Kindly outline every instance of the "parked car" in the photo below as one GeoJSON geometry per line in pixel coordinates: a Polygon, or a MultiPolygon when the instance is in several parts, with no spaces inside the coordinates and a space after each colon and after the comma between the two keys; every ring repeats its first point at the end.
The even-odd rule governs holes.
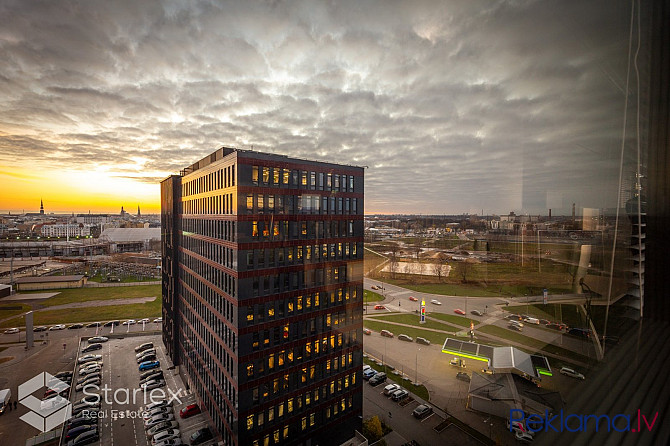
{"type": "Polygon", "coordinates": [[[67,377],[72,378],[73,374],[73,372],[69,371],[63,371],[56,374],[52,376],[59,379],[65,378],[67,377]]]}
{"type": "Polygon", "coordinates": [[[506,316],[505,315],[505,319],[512,320],[522,321],[523,320],[522,316],[521,316],[517,314],[510,314],[506,316]]]}
{"type": "Polygon", "coordinates": [[[102,348],[102,345],[99,343],[95,343],[87,346],[80,351],[83,353],[87,353],[93,351],[98,350],[102,348]]]}
{"type": "Polygon", "coordinates": [[[78,358],[77,362],[78,364],[82,364],[94,361],[98,361],[102,359],[102,356],[100,355],[89,354],[78,358]]]}
{"type": "Polygon", "coordinates": [[[208,427],[199,429],[190,436],[190,445],[198,445],[210,440],[214,437],[208,427]]]}
{"type": "Polygon", "coordinates": [[[66,328],[66,326],[62,324],[56,324],[58,325],[51,326],[49,329],[49,331],[58,330],[62,330],[66,328]]]}
{"type": "Polygon", "coordinates": [[[144,390],[150,390],[163,387],[167,384],[164,380],[151,380],[144,383],[140,384],[140,388],[144,390]]]}
{"type": "Polygon", "coordinates": [[[154,416],[166,413],[173,413],[173,410],[171,406],[165,406],[163,407],[154,407],[153,409],[149,410],[145,410],[142,415],[145,421],[154,417],[154,416]]]}
{"type": "Polygon", "coordinates": [[[101,379],[98,375],[98,377],[82,383],[75,386],[75,390],[78,391],[83,391],[85,387],[86,388],[90,388],[95,390],[99,390],[96,388],[99,387],[101,383],[101,379]]]}
{"type": "Polygon", "coordinates": [[[394,336],[394,334],[393,333],[385,329],[380,331],[381,336],[383,336],[393,338],[394,336]]]}
{"type": "Polygon", "coordinates": [[[151,343],[145,343],[135,347],[135,352],[137,353],[141,352],[154,348],[154,344],[150,342],[151,343]]]}
{"type": "Polygon", "coordinates": [[[413,338],[405,334],[399,334],[398,337],[399,340],[409,342],[413,342],[413,338]]]}
{"type": "Polygon", "coordinates": [[[364,380],[368,380],[372,377],[377,373],[374,369],[370,368],[368,369],[363,371],[363,378],[364,380]]]}
{"type": "Polygon", "coordinates": [[[177,429],[166,429],[155,434],[151,441],[152,445],[155,445],[166,440],[176,439],[180,439],[180,431],[177,429]]]}
{"type": "Polygon", "coordinates": [[[6,330],[5,329],[4,334],[14,334],[19,333],[19,328],[10,328],[6,330]]]}
{"type": "Polygon", "coordinates": [[[163,371],[161,370],[157,370],[153,369],[155,370],[151,370],[141,373],[140,376],[140,380],[144,380],[153,377],[159,378],[163,378],[163,371]]]}
{"type": "Polygon", "coordinates": [[[148,318],[143,318],[139,320],[136,322],[139,324],[145,323],[149,323],[151,320],[148,318]]]}
{"type": "Polygon", "coordinates": [[[136,354],[136,358],[140,358],[143,356],[150,354],[156,354],[156,350],[155,348],[151,348],[140,352],[136,354]]]}
{"type": "Polygon", "coordinates": [[[417,298],[413,296],[409,296],[409,300],[413,302],[417,302],[418,300],[417,298]]]}
{"type": "Polygon", "coordinates": [[[148,428],[158,424],[165,421],[173,421],[174,419],[174,414],[168,413],[163,413],[155,416],[145,421],[145,428],[148,428]]]}
{"type": "Polygon", "coordinates": [[[84,324],[78,323],[77,323],[69,326],[68,329],[79,329],[84,327],[84,324]]]}
{"type": "Polygon", "coordinates": [[[400,385],[393,383],[395,384],[390,384],[385,387],[384,390],[384,394],[387,396],[389,396],[393,394],[393,393],[401,388],[400,385]]]}
{"type": "Polygon", "coordinates": [[[454,313],[461,315],[465,315],[467,313],[461,309],[458,308],[454,310],[454,313]]]}
{"type": "Polygon", "coordinates": [[[586,379],[584,375],[578,372],[573,369],[567,367],[563,367],[560,369],[560,373],[564,375],[583,380],[586,379]]]}
{"type": "Polygon", "coordinates": [[[142,356],[136,360],[138,364],[143,362],[152,361],[156,360],[157,358],[156,354],[148,354],[142,356]]]}
{"type": "Polygon", "coordinates": [[[589,329],[579,328],[571,328],[566,332],[571,335],[588,339],[590,336],[591,332],[589,329]]]}
{"type": "Polygon", "coordinates": [[[158,317],[160,318],[156,318],[152,321],[155,323],[159,323],[162,322],[162,317],[158,317]]]}
{"type": "Polygon", "coordinates": [[[188,418],[192,416],[200,413],[201,411],[198,405],[196,404],[191,404],[186,406],[180,410],[180,418],[188,418]]]}
{"type": "Polygon", "coordinates": [[[525,317],[524,319],[527,323],[531,324],[538,325],[540,324],[540,320],[536,318],[532,317],[525,317]]]}
{"type": "Polygon", "coordinates": [[[375,305],[374,308],[374,310],[384,310],[386,309],[384,305],[375,305]]]}
{"type": "Polygon", "coordinates": [[[363,333],[366,335],[371,335],[371,330],[367,328],[363,328],[363,333]]]}
{"type": "Polygon", "coordinates": [[[470,377],[467,373],[463,372],[458,372],[456,376],[456,378],[467,382],[470,382],[470,377]]]}
{"type": "Polygon", "coordinates": [[[102,336],[93,336],[95,337],[88,338],[87,342],[90,344],[95,343],[103,343],[108,341],[109,339],[108,337],[102,336]]]}
{"type": "Polygon", "coordinates": [[[409,393],[406,389],[400,389],[396,391],[391,395],[392,400],[397,402],[402,400],[407,397],[408,397],[409,393]]]}
{"type": "Polygon", "coordinates": [[[160,362],[158,361],[146,361],[148,362],[144,362],[139,365],[139,371],[144,371],[160,367],[160,362]]]}
{"type": "Polygon", "coordinates": [[[101,326],[101,322],[94,322],[86,325],[86,328],[100,327],[101,326]]]}
{"type": "Polygon", "coordinates": [[[431,343],[430,341],[425,338],[421,337],[417,337],[416,340],[417,343],[419,344],[426,345],[430,345],[431,343]]]}
{"type": "Polygon", "coordinates": [[[171,406],[171,402],[169,400],[163,399],[151,403],[149,404],[145,407],[145,411],[151,411],[152,409],[164,407],[169,407],[171,406]]]}
{"type": "Polygon", "coordinates": [[[508,324],[509,323],[511,325],[515,325],[522,328],[524,327],[524,325],[523,323],[516,320],[509,320],[508,324]]]}
{"type": "Polygon", "coordinates": [[[82,433],[72,440],[68,441],[66,445],[69,446],[81,446],[93,443],[99,441],[99,435],[97,427],[82,433]]]}
{"type": "Polygon", "coordinates": [[[518,325],[514,324],[510,324],[509,323],[508,328],[512,330],[521,332],[522,331],[522,327],[518,325]]]}
{"type": "Polygon", "coordinates": [[[99,372],[95,372],[87,375],[84,375],[78,379],[76,383],[77,385],[82,384],[83,384],[87,381],[89,381],[95,379],[100,379],[101,377],[101,373],[99,372]]]}
{"type": "Polygon", "coordinates": [[[561,330],[565,329],[565,325],[560,323],[550,322],[549,323],[545,325],[549,328],[550,328],[561,331],[561,330]]]}
{"type": "Polygon", "coordinates": [[[435,299],[433,299],[432,298],[431,303],[437,305],[441,305],[443,304],[439,301],[435,299]]]}
{"type": "Polygon", "coordinates": [[[104,324],[103,326],[106,327],[111,327],[112,325],[117,326],[120,324],[120,321],[116,320],[112,320],[114,321],[109,321],[104,324]]]}
{"type": "Polygon", "coordinates": [[[134,325],[136,324],[136,320],[130,319],[131,320],[127,320],[122,323],[122,325],[134,325]]]}
{"type": "Polygon", "coordinates": [[[97,426],[99,420],[95,419],[77,418],[75,419],[70,419],[66,427],[66,432],[77,427],[82,426],[97,426]]]}
{"type": "Polygon", "coordinates": [[[471,314],[477,316],[481,316],[484,314],[481,311],[477,310],[473,310],[472,309],[471,314]]]}
{"type": "Polygon", "coordinates": [[[369,384],[373,386],[374,387],[386,381],[387,377],[386,373],[382,372],[379,372],[369,379],[369,384]]]}
{"type": "Polygon", "coordinates": [[[90,364],[88,365],[80,368],[79,371],[79,375],[81,375],[82,376],[102,371],[101,370],[101,366],[97,364],[90,364]]]}
{"type": "Polygon", "coordinates": [[[179,427],[178,423],[175,421],[165,421],[157,424],[149,428],[146,432],[147,436],[152,436],[159,432],[160,432],[167,429],[175,429],[179,427]]]}
{"type": "Polygon", "coordinates": [[[415,418],[421,419],[425,418],[431,414],[433,413],[433,409],[430,405],[422,404],[420,405],[414,409],[413,413],[412,413],[415,418]]]}
{"type": "Polygon", "coordinates": [[[45,326],[36,326],[38,327],[34,327],[33,331],[35,332],[39,332],[46,331],[48,328],[45,326]]]}

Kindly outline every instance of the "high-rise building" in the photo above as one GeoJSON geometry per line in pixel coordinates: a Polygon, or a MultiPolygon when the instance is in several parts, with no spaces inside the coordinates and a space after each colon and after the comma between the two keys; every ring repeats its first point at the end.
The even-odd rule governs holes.
{"type": "Polygon", "coordinates": [[[163,294],[163,339],[168,352],[225,445],[302,444],[341,444],[362,427],[363,202],[364,180],[363,168],[228,148],[222,148],[161,183],[162,210],[163,294]]]}

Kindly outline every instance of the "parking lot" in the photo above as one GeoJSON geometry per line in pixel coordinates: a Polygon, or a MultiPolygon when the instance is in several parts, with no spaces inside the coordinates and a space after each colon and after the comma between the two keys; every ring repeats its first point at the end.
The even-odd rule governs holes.
{"type": "MultiPolygon", "coordinates": [[[[101,405],[99,410],[89,411],[89,415],[97,414],[101,446],[126,445],[147,446],[152,443],[146,434],[143,417],[143,412],[146,405],[164,398],[172,401],[171,416],[178,424],[179,435],[184,444],[190,444],[189,437],[197,430],[207,426],[205,414],[197,414],[184,419],[180,417],[179,411],[190,404],[196,403],[194,395],[187,391],[180,377],[175,371],[165,353],[160,336],[156,335],[148,336],[141,336],[110,337],[108,341],[102,343],[103,348],[89,353],[102,355],[102,373],[99,393],[95,388],[86,390],[88,394],[101,393],[101,405]],[[135,347],[152,341],[156,350],[156,358],[160,363],[160,367],[153,370],[162,370],[166,386],[144,392],[140,388],[140,373],[136,358],[135,347]]],[[[86,395],[83,389],[78,391],[72,390],[71,397],[73,404],[81,401],[86,395]]],[[[80,350],[89,345],[85,337],[81,339],[80,350]]],[[[78,371],[73,378],[73,386],[80,377],[78,371]]],[[[211,444],[212,440],[203,444],[211,444]]]]}

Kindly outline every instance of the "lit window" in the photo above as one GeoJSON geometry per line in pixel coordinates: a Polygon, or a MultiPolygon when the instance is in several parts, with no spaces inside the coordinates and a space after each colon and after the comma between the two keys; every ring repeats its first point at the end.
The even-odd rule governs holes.
{"type": "Polygon", "coordinates": [[[331,415],[331,410],[329,406],[326,410],[326,418],[329,419],[331,415]]]}
{"type": "Polygon", "coordinates": [[[251,430],[253,428],[254,424],[254,415],[252,414],[247,417],[247,430],[251,430]]]}
{"type": "Polygon", "coordinates": [[[289,350],[287,353],[287,359],[289,363],[292,363],[293,361],[294,355],[292,350],[289,350]]]}
{"type": "MultiPolygon", "coordinates": [[[[279,380],[278,378],[273,380],[273,394],[277,394],[279,391],[279,380]]],[[[270,413],[273,413],[273,409],[270,409],[270,411],[268,415],[268,421],[271,421],[270,413]]]]}
{"type": "Polygon", "coordinates": [[[311,392],[307,392],[305,395],[305,405],[310,405],[311,403],[311,392]]]}
{"type": "Polygon", "coordinates": [[[298,296],[297,299],[297,310],[300,311],[301,311],[303,307],[302,300],[303,299],[302,296],[298,296]]]}
{"type": "Polygon", "coordinates": [[[261,412],[257,414],[257,423],[260,428],[264,423],[264,412],[261,412]]]}
{"type": "Polygon", "coordinates": [[[267,184],[269,181],[270,174],[269,172],[269,168],[267,167],[263,167],[262,170],[262,181],[267,184]]]}
{"type": "Polygon", "coordinates": [[[275,410],[274,407],[271,407],[268,411],[268,422],[269,422],[273,421],[274,417],[275,410]]]}
{"type": "Polygon", "coordinates": [[[277,416],[280,417],[282,417],[284,413],[284,404],[282,403],[278,405],[278,412],[277,416]]]}
{"type": "Polygon", "coordinates": [[[314,306],[318,308],[319,306],[319,293],[316,293],[314,296],[314,306]]]}
{"type": "Polygon", "coordinates": [[[259,171],[258,166],[253,166],[252,169],[252,183],[254,184],[258,184],[259,171]]]}
{"type": "Polygon", "coordinates": [[[247,316],[246,318],[248,322],[253,322],[254,318],[253,309],[253,307],[248,307],[247,310],[247,316]]]}
{"type": "Polygon", "coordinates": [[[283,169],[282,172],[282,184],[287,185],[289,184],[289,170],[287,169],[283,169]]]}
{"type": "Polygon", "coordinates": [[[273,183],[277,185],[279,184],[280,179],[280,169],[278,168],[274,168],[273,171],[273,183]]]}
{"type": "Polygon", "coordinates": [[[252,236],[254,237],[258,237],[258,223],[257,221],[253,221],[252,224],[252,236]]]}
{"type": "Polygon", "coordinates": [[[268,308],[268,317],[274,317],[275,315],[275,309],[273,307],[269,307],[271,308],[268,308]]]}
{"type": "Polygon", "coordinates": [[[273,369],[275,364],[275,358],[274,354],[270,354],[268,358],[268,369],[273,369]]]}
{"type": "Polygon", "coordinates": [[[282,351],[278,354],[277,359],[278,363],[278,367],[280,367],[284,365],[284,359],[285,353],[286,352],[282,351]]]}
{"type": "MultiPolygon", "coordinates": [[[[288,339],[289,337],[289,324],[285,324],[283,328],[283,337],[284,339],[288,339]]],[[[289,303],[289,312],[290,314],[293,310],[292,305],[293,307],[292,303],[289,303]]]]}
{"type": "Polygon", "coordinates": [[[274,431],[273,436],[273,440],[275,444],[280,442],[280,436],[279,431],[278,429],[274,431]]]}
{"type": "Polygon", "coordinates": [[[310,415],[310,426],[314,426],[315,422],[315,414],[313,413],[311,414],[310,415]]]}
{"type": "Polygon", "coordinates": [[[287,402],[287,411],[288,413],[292,413],[293,409],[293,398],[289,398],[287,402]]]}
{"type": "Polygon", "coordinates": [[[307,419],[306,417],[302,417],[301,423],[301,427],[303,431],[307,428],[307,419]]]}
{"type": "Polygon", "coordinates": [[[253,363],[249,363],[247,366],[247,376],[252,377],[254,373],[254,368],[253,363]]]}
{"type": "Polygon", "coordinates": [[[310,296],[306,296],[305,299],[305,304],[306,308],[310,308],[311,306],[311,298],[310,296]]]}
{"type": "Polygon", "coordinates": [[[286,439],[288,436],[289,431],[289,427],[287,424],[283,429],[283,439],[286,439]]]}
{"type": "Polygon", "coordinates": [[[301,171],[301,185],[303,186],[307,186],[307,172],[305,171],[301,171]]]}
{"type": "Polygon", "coordinates": [[[247,194],[246,199],[247,210],[250,212],[254,211],[253,210],[253,195],[251,194],[247,194]]]}
{"type": "Polygon", "coordinates": [[[274,222],[273,229],[273,236],[279,236],[280,233],[279,228],[279,222],[274,222]]]}
{"type": "Polygon", "coordinates": [[[301,373],[301,382],[304,383],[307,381],[307,368],[305,367],[306,368],[302,368],[301,373]]]}
{"type": "Polygon", "coordinates": [[[288,304],[288,312],[289,314],[293,313],[294,309],[294,305],[292,301],[289,301],[288,304]]]}

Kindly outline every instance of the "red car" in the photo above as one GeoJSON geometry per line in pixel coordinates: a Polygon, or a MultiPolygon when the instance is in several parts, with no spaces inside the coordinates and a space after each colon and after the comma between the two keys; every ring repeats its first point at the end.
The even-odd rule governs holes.
{"type": "Polygon", "coordinates": [[[454,313],[462,315],[463,315],[467,314],[461,309],[456,309],[455,308],[454,313]]]}
{"type": "Polygon", "coordinates": [[[411,296],[410,295],[409,300],[415,302],[419,300],[413,296],[411,296]]]}
{"type": "Polygon", "coordinates": [[[383,310],[386,308],[382,305],[375,305],[374,309],[377,310],[383,310]]]}
{"type": "Polygon", "coordinates": [[[194,415],[198,414],[201,412],[199,406],[196,404],[190,404],[192,405],[188,405],[182,409],[181,409],[180,413],[180,417],[183,418],[187,418],[194,415]]]}

